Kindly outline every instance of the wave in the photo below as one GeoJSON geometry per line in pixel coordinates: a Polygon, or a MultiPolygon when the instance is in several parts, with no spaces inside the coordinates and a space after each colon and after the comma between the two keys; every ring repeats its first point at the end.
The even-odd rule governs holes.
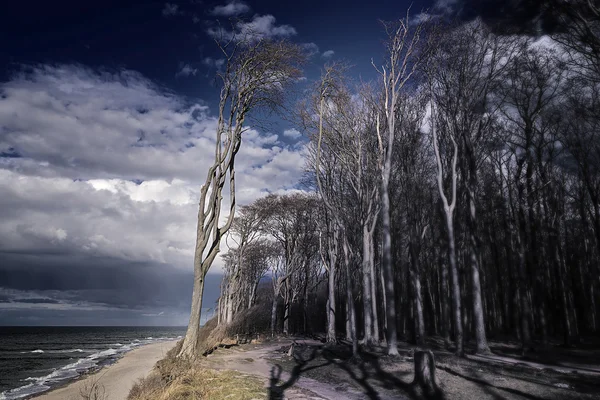
{"type": "Polygon", "coordinates": [[[10,390],[6,391],[0,394],[0,400],[11,400],[18,399],[46,391],[53,385],[62,381],[78,377],[81,374],[97,366],[100,357],[99,354],[104,352],[100,352],[87,357],[79,359],[75,362],[54,370],[53,372],[41,377],[29,377],[23,380],[32,383],[10,390]],[[95,355],[99,356],[92,358],[95,355]]]}
{"type": "MultiPolygon", "coordinates": [[[[82,353],[86,352],[86,350],[80,349],[67,349],[63,350],[50,351],[48,352],[55,353],[82,353]]],[[[88,353],[91,350],[87,350],[88,353]]]]}
{"type": "Polygon", "coordinates": [[[17,399],[29,396],[46,391],[50,389],[50,387],[43,385],[37,385],[33,383],[14,389],[0,393],[0,400],[10,400],[17,399]]]}
{"type": "Polygon", "coordinates": [[[109,348],[109,349],[95,353],[89,356],[90,359],[95,359],[99,358],[104,357],[106,358],[117,354],[119,352],[118,351],[112,348],[109,348]]]}
{"type": "Polygon", "coordinates": [[[59,354],[78,353],[91,352],[94,350],[85,350],[77,348],[78,349],[73,349],[51,350],[43,350],[39,349],[31,351],[21,351],[20,354],[59,354]]]}
{"type": "MultiPolygon", "coordinates": [[[[30,383],[23,386],[0,393],[0,400],[12,400],[19,399],[43,392],[48,390],[53,386],[62,381],[72,379],[96,367],[105,360],[115,360],[129,351],[133,349],[151,343],[174,339],[170,338],[162,337],[158,339],[135,339],[130,343],[125,345],[118,343],[111,345],[117,348],[111,347],[94,353],[55,370],[49,374],[41,377],[29,377],[23,380],[30,383]]],[[[79,353],[88,352],[91,350],[75,349],[53,350],[42,350],[39,349],[21,353],[36,353],[36,354],[57,352],[68,353],[79,353]]]]}

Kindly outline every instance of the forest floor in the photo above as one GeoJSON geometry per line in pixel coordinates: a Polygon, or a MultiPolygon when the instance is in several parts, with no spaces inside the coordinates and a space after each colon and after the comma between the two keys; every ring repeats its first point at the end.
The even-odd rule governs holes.
{"type": "MultiPolygon", "coordinates": [[[[351,348],[346,344],[332,346],[313,339],[291,337],[218,349],[202,360],[203,367],[221,370],[235,370],[260,377],[266,382],[269,400],[298,399],[381,399],[428,399],[419,388],[411,384],[414,373],[413,353],[416,346],[401,342],[399,348],[400,355],[396,357],[385,356],[385,348],[376,346],[362,352],[359,360],[351,359],[351,348]],[[292,342],[294,346],[293,355],[287,355],[292,342]]],[[[469,355],[465,358],[459,358],[444,349],[440,340],[430,339],[426,346],[434,351],[437,369],[437,379],[441,392],[436,399],[600,399],[600,347],[581,346],[576,348],[565,348],[555,345],[550,345],[528,357],[521,357],[517,343],[505,342],[489,342],[494,355],[488,356],[469,355]]]]}

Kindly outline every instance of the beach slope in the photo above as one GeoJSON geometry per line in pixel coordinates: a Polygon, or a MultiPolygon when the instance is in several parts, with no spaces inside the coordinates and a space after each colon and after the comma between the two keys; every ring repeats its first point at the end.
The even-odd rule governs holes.
{"type": "Polygon", "coordinates": [[[50,391],[34,398],[34,400],[82,400],[81,391],[91,387],[96,381],[101,388],[102,387],[105,393],[104,399],[109,400],[125,400],[131,388],[137,380],[146,376],[152,369],[157,362],[165,357],[167,352],[178,342],[174,340],[150,344],[138,348],[127,353],[114,364],[102,369],[97,372],[63,387],[50,391]]]}

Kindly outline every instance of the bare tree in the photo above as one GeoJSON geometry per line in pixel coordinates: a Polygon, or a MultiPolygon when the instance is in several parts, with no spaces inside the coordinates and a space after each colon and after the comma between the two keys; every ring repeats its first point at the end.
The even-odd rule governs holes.
{"type": "Polygon", "coordinates": [[[281,294],[281,290],[285,281],[289,277],[290,273],[285,273],[283,269],[284,263],[284,258],[282,253],[273,256],[271,260],[271,278],[273,290],[273,295],[271,313],[271,320],[270,324],[271,330],[271,336],[275,336],[276,328],[277,310],[278,300],[281,294]]]}
{"type": "Polygon", "coordinates": [[[384,24],[389,39],[387,46],[387,58],[385,64],[380,67],[373,65],[381,76],[383,87],[383,118],[377,117],[376,131],[379,143],[381,183],[381,205],[383,248],[382,270],[385,281],[387,324],[387,335],[388,355],[398,355],[397,343],[396,312],[394,278],[391,247],[389,186],[392,167],[392,159],[394,139],[399,126],[397,122],[398,116],[396,112],[403,88],[413,75],[419,63],[418,49],[422,28],[421,23],[415,27],[411,26],[408,12],[405,18],[393,24],[384,24]]]}
{"type": "Polygon", "coordinates": [[[597,0],[552,0],[550,3],[554,8],[562,29],[552,36],[553,38],[570,50],[571,62],[575,66],[574,71],[581,73],[588,78],[596,82],[600,82],[600,5],[597,0]]]}
{"type": "Polygon", "coordinates": [[[435,66],[430,72],[434,81],[435,101],[440,117],[444,122],[442,127],[457,141],[459,152],[459,167],[465,189],[466,201],[468,207],[467,220],[474,324],[477,346],[476,350],[480,353],[489,353],[485,329],[484,312],[481,292],[480,269],[480,247],[477,214],[478,169],[484,155],[484,150],[491,125],[497,119],[499,100],[494,98],[500,76],[511,60],[514,54],[512,41],[494,36],[481,21],[476,20],[457,27],[453,27],[439,38],[439,44],[435,56],[435,66]]]}
{"type": "Polygon", "coordinates": [[[408,308],[403,311],[401,318],[403,328],[412,323],[415,342],[422,345],[426,334],[422,282],[422,249],[426,234],[430,228],[431,210],[428,206],[432,192],[430,188],[433,181],[433,164],[429,150],[425,144],[427,137],[421,131],[425,116],[427,96],[424,90],[416,90],[399,102],[397,112],[403,116],[400,122],[402,127],[395,139],[394,169],[391,180],[390,200],[394,207],[392,219],[395,230],[394,238],[396,242],[395,258],[401,260],[410,258],[410,263],[401,263],[401,269],[408,264],[408,274],[410,279],[400,283],[402,289],[401,297],[404,307],[412,307],[412,314],[408,308]],[[406,246],[408,250],[407,254],[403,251],[406,246]]]}
{"type": "MultiPolygon", "coordinates": [[[[237,245],[235,249],[229,250],[233,252],[229,263],[230,271],[227,290],[228,294],[226,303],[227,307],[225,322],[231,324],[233,317],[233,309],[234,305],[233,296],[239,295],[237,292],[244,288],[237,286],[242,283],[248,285],[254,285],[259,283],[255,280],[260,271],[260,264],[246,265],[248,257],[247,253],[248,249],[255,250],[254,246],[261,237],[262,224],[265,218],[264,213],[251,206],[242,206],[237,217],[235,217],[231,226],[231,233],[229,236],[233,242],[237,245]]],[[[250,293],[249,306],[250,308],[254,295],[250,293]]],[[[239,300],[237,304],[239,308],[239,300]]]]}
{"type": "MultiPolygon", "coordinates": [[[[353,342],[353,357],[358,357],[358,343],[350,266],[353,254],[348,238],[348,231],[352,223],[348,217],[348,194],[355,194],[360,205],[364,200],[363,163],[362,158],[365,151],[362,147],[364,135],[364,122],[357,120],[362,118],[363,110],[359,110],[346,84],[343,73],[347,68],[343,65],[335,63],[326,66],[320,82],[315,94],[301,112],[305,126],[318,133],[312,136],[311,158],[309,160],[309,169],[316,177],[316,187],[326,212],[328,227],[326,231],[330,234],[328,238],[329,260],[337,261],[338,242],[342,243],[344,269],[346,280],[347,337],[353,342]],[[317,115],[316,121],[312,116],[317,115]]],[[[365,332],[365,340],[370,343],[373,330],[371,288],[369,276],[373,273],[368,267],[370,259],[366,251],[363,255],[363,296],[365,332]]],[[[328,308],[329,330],[328,341],[335,342],[335,310],[328,308]]],[[[359,216],[364,227],[377,217],[375,208],[371,207],[366,218],[360,209],[359,216]]],[[[330,262],[327,266],[330,290],[335,287],[335,264],[330,262]]],[[[329,290],[328,307],[335,304],[334,292],[329,290]]],[[[368,235],[363,235],[364,244],[363,249],[369,250],[368,243],[368,235]]]]}
{"type": "Polygon", "coordinates": [[[270,268],[269,260],[273,259],[277,254],[276,244],[271,241],[263,239],[262,240],[255,242],[250,246],[248,248],[245,257],[246,257],[245,268],[243,272],[245,276],[247,284],[247,300],[248,298],[247,308],[253,307],[255,303],[257,294],[257,289],[260,282],[267,273],[270,268]]]}
{"type": "Polygon", "coordinates": [[[452,303],[456,349],[456,354],[460,356],[464,355],[463,344],[462,310],[460,288],[456,255],[456,244],[454,226],[454,214],[456,206],[457,194],[457,174],[458,146],[456,140],[452,135],[447,135],[451,143],[451,160],[448,173],[451,181],[450,188],[450,201],[448,201],[448,197],[445,192],[444,183],[444,176],[445,174],[438,136],[438,131],[434,101],[431,104],[431,125],[432,139],[437,166],[437,184],[445,215],[446,228],[448,237],[448,257],[451,277],[452,303]]]}
{"type": "Polygon", "coordinates": [[[327,65],[321,79],[302,104],[302,119],[308,138],[306,186],[318,195],[269,196],[256,202],[265,213],[256,245],[247,245],[239,262],[237,253],[230,258],[240,270],[232,309],[264,304],[267,297],[272,314],[272,332],[327,331],[327,341],[336,341],[336,327],[346,322],[346,339],[351,341],[353,354],[358,357],[360,333],[366,344],[376,339],[380,312],[392,354],[397,333],[422,344],[426,335],[443,333],[448,348],[452,329],[458,355],[464,354],[463,345],[476,338],[477,352],[488,352],[487,335],[512,334],[527,350],[535,340],[564,336],[565,345],[583,335],[598,333],[600,229],[600,125],[598,115],[600,86],[551,39],[496,36],[477,20],[465,25],[448,25],[427,44],[438,43],[440,48],[425,48],[425,63],[412,25],[389,26],[390,44],[386,65],[379,70],[384,80],[381,91],[364,89],[375,84],[353,85],[340,64],[327,65]],[[259,289],[256,304],[252,299],[265,264],[259,244],[269,239],[278,250],[266,263],[272,273],[273,297],[259,289]],[[425,75],[414,74],[415,63],[424,66],[425,75]]]}
{"type": "Polygon", "coordinates": [[[504,117],[512,124],[512,135],[506,139],[513,156],[515,169],[514,181],[516,188],[518,232],[517,238],[519,261],[519,296],[521,304],[521,328],[523,351],[527,351],[532,347],[531,330],[532,307],[528,293],[530,284],[529,274],[540,266],[540,244],[536,233],[539,229],[536,213],[536,154],[535,149],[543,138],[540,133],[541,113],[550,106],[560,94],[566,66],[551,49],[535,47],[529,40],[523,39],[519,54],[513,59],[502,77],[504,83],[500,88],[505,103],[501,109],[504,117]]]}
{"type": "Polygon", "coordinates": [[[313,195],[296,193],[296,194],[278,196],[273,194],[257,200],[253,205],[265,215],[263,230],[266,234],[273,238],[279,247],[277,254],[282,254],[282,264],[273,263],[276,269],[272,271],[272,277],[274,292],[273,306],[275,311],[278,298],[283,288],[284,308],[284,333],[289,333],[289,320],[292,303],[296,301],[300,293],[300,287],[306,282],[302,282],[302,276],[297,276],[298,272],[304,267],[311,257],[316,257],[318,250],[318,233],[314,230],[315,221],[318,216],[316,199],[313,195]]]}
{"type": "Polygon", "coordinates": [[[205,277],[219,251],[222,237],[229,229],[233,221],[236,203],[235,194],[235,159],[241,145],[245,119],[250,111],[262,106],[278,107],[283,95],[283,88],[298,78],[301,74],[299,67],[304,58],[302,48],[284,41],[256,40],[239,40],[235,37],[227,42],[216,40],[226,59],[224,70],[218,74],[222,85],[220,98],[213,164],[209,167],[205,181],[200,190],[200,196],[194,262],[194,279],[190,319],[179,357],[195,357],[197,345],[205,277]],[[221,211],[223,196],[222,191],[227,182],[229,186],[229,213],[224,223],[220,225],[221,211]]]}

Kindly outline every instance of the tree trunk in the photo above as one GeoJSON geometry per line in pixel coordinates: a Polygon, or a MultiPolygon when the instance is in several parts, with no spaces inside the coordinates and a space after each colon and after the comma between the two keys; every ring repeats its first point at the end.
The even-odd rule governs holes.
{"type": "Polygon", "coordinates": [[[222,301],[222,295],[220,295],[218,300],[217,307],[217,325],[221,325],[222,313],[221,305],[222,301]]]}
{"type": "Polygon", "coordinates": [[[376,282],[377,278],[375,270],[374,249],[374,242],[373,238],[374,234],[374,230],[369,231],[369,240],[370,258],[369,262],[370,266],[370,278],[372,301],[373,329],[373,338],[376,343],[380,341],[379,327],[379,323],[377,307],[377,297],[376,282]]]}
{"type": "Polygon", "coordinates": [[[463,343],[462,312],[461,307],[461,297],[460,284],[456,257],[455,240],[454,230],[453,225],[452,216],[450,213],[446,219],[448,233],[449,251],[449,258],[452,292],[452,303],[454,324],[454,328],[456,348],[456,354],[460,356],[464,356],[463,343]]]}
{"type": "Polygon", "coordinates": [[[248,308],[250,308],[254,306],[254,303],[256,299],[256,293],[259,282],[253,282],[251,286],[251,290],[250,292],[248,308]]]}
{"type": "Polygon", "coordinates": [[[558,274],[558,279],[560,286],[560,293],[563,315],[564,331],[563,329],[564,345],[566,346],[570,346],[570,340],[572,336],[572,330],[569,311],[567,287],[565,283],[566,277],[563,273],[563,264],[560,253],[560,238],[558,235],[559,230],[557,229],[554,246],[555,250],[554,253],[555,263],[558,274]]]}
{"type": "Polygon", "coordinates": [[[229,287],[226,306],[226,323],[229,324],[233,321],[233,314],[234,309],[233,305],[234,301],[234,297],[236,293],[233,277],[230,277],[229,287]]]}
{"type": "Polygon", "coordinates": [[[217,316],[217,325],[220,325],[222,321],[224,316],[223,315],[224,311],[223,306],[223,299],[226,290],[224,282],[225,282],[225,277],[222,278],[220,289],[220,295],[218,299],[218,303],[217,307],[218,311],[217,316]]]}
{"type": "Polygon", "coordinates": [[[343,246],[344,258],[346,281],[346,289],[347,311],[348,316],[347,331],[347,336],[349,336],[352,342],[352,351],[353,357],[359,357],[358,352],[358,341],[356,329],[356,318],[354,304],[352,285],[352,281],[350,273],[350,268],[349,247],[345,236],[343,239],[343,246]]]}
{"type": "Polygon", "coordinates": [[[368,345],[373,344],[372,331],[373,333],[372,312],[372,305],[371,286],[370,277],[371,269],[369,264],[371,259],[369,240],[369,230],[367,224],[363,222],[363,230],[362,241],[363,247],[362,268],[363,286],[362,284],[363,294],[363,311],[364,333],[364,343],[368,345]]]}
{"type": "Polygon", "coordinates": [[[448,290],[449,286],[448,271],[448,266],[442,256],[442,254],[440,251],[440,260],[442,272],[441,275],[440,294],[439,298],[440,298],[442,314],[442,327],[444,340],[446,348],[449,348],[451,340],[450,341],[451,323],[450,314],[449,299],[448,290]]]}
{"type": "Polygon", "coordinates": [[[596,310],[596,304],[594,287],[594,283],[590,281],[589,289],[591,302],[590,307],[590,317],[591,331],[595,333],[597,331],[596,310]]]}
{"type": "Polygon", "coordinates": [[[415,374],[413,384],[419,385],[428,397],[440,394],[440,390],[437,385],[435,373],[436,371],[434,356],[433,352],[430,349],[425,351],[415,351],[414,356],[415,374]]]}
{"type": "Polygon", "coordinates": [[[284,311],[283,328],[283,332],[284,336],[289,334],[289,327],[290,305],[290,298],[291,296],[288,289],[286,288],[285,292],[284,301],[284,311]]]}
{"type": "Polygon", "coordinates": [[[531,310],[528,299],[527,290],[527,275],[526,248],[525,241],[526,233],[524,212],[521,205],[519,205],[520,228],[517,236],[519,251],[518,273],[519,275],[518,284],[520,303],[520,321],[522,348],[523,352],[531,350],[531,334],[529,321],[531,317],[531,310]]]}
{"type": "Polygon", "coordinates": [[[327,313],[328,324],[327,333],[327,342],[332,343],[337,342],[336,333],[336,322],[335,318],[336,314],[335,288],[336,270],[336,259],[332,260],[330,256],[330,261],[328,281],[328,290],[327,313]]]}
{"type": "Polygon", "coordinates": [[[386,337],[387,337],[387,298],[385,286],[385,281],[383,273],[383,268],[379,268],[379,278],[381,286],[383,302],[383,311],[384,309],[383,318],[383,326],[386,337]]]}
{"type": "MultiPolygon", "coordinates": [[[[490,351],[487,341],[486,335],[484,313],[481,292],[480,272],[478,259],[479,255],[479,245],[477,235],[477,230],[476,209],[474,195],[474,182],[470,186],[467,190],[467,194],[469,207],[469,244],[471,271],[471,277],[474,327],[476,342],[476,353],[488,354],[490,351]]],[[[470,175],[477,173],[471,169],[470,175]]],[[[469,178],[474,180],[474,177],[469,178]]]]}
{"type": "Polygon", "coordinates": [[[271,336],[274,337],[276,328],[276,324],[277,306],[278,295],[274,293],[274,297],[272,302],[271,315],[271,336]]]}
{"type": "MultiPolygon", "coordinates": [[[[434,299],[434,291],[432,283],[430,279],[425,274],[426,278],[426,288],[428,296],[427,296],[431,310],[431,319],[433,327],[433,334],[438,336],[439,332],[438,318],[440,311],[436,307],[436,303],[434,299]]],[[[434,271],[434,275],[435,273],[438,271],[434,271]]]]}
{"type": "MultiPolygon", "coordinates": [[[[195,272],[193,289],[191,310],[190,319],[184,340],[178,356],[188,358],[194,358],[197,356],[198,344],[198,334],[200,326],[200,322],[204,284],[204,275],[200,272],[195,272]]],[[[199,264],[196,268],[201,268],[199,264]]]]}
{"type": "Polygon", "coordinates": [[[388,181],[384,178],[382,181],[382,210],[382,217],[383,251],[382,264],[383,273],[385,281],[386,303],[387,334],[386,337],[387,341],[388,355],[398,355],[397,340],[397,336],[396,315],[397,317],[393,268],[391,254],[390,209],[388,181]]]}
{"type": "Polygon", "coordinates": [[[422,288],[421,287],[418,254],[417,246],[413,241],[409,244],[411,256],[410,275],[412,283],[414,300],[415,320],[415,342],[419,345],[423,345],[425,337],[425,332],[423,310],[422,288]]]}

